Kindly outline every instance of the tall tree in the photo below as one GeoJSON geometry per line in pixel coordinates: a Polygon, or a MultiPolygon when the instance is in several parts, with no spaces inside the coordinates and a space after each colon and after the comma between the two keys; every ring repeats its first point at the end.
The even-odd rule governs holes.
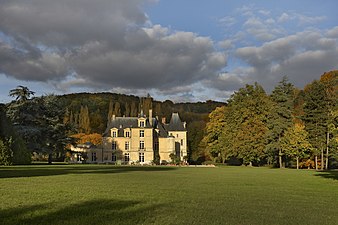
{"type": "Polygon", "coordinates": [[[36,93],[32,91],[27,87],[19,85],[17,88],[10,90],[9,95],[9,96],[17,98],[15,100],[19,102],[23,102],[28,100],[30,97],[31,96],[35,94],[36,93]]]}
{"type": "Polygon", "coordinates": [[[292,113],[294,97],[295,89],[293,85],[288,81],[287,77],[283,77],[283,78],[275,88],[272,92],[271,97],[273,104],[272,110],[268,117],[268,126],[269,130],[267,133],[267,139],[268,143],[266,147],[268,152],[270,162],[275,162],[278,157],[279,168],[283,167],[282,157],[285,153],[281,147],[281,143],[280,142],[283,137],[286,130],[292,126],[292,113]]]}
{"type": "Polygon", "coordinates": [[[321,169],[324,169],[324,149],[326,145],[327,124],[328,120],[327,108],[327,104],[325,100],[326,96],[325,90],[325,86],[321,82],[317,81],[313,81],[311,84],[306,86],[304,91],[305,95],[304,100],[304,114],[302,118],[305,123],[305,128],[309,135],[310,142],[314,149],[313,153],[314,155],[316,169],[318,169],[318,156],[321,155],[321,169]]]}
{"type": "Polygon", "coordinates": [[[335,136],[335,131],[338,127],[336,116],[338,109],[338,70],[334,71],[332,71],[325,73],[321,76],[320,81],[324,86],[325,92],[325,98],[327,113],[327,122],[326,145],[326,152],[325,169],[328,169],[329,163],[329,148],[333,146],[337,140],[333,137],[335,136]]]}
{"type": "Polygon", "coordinates": [[[296,168],[299,169],[299,160],[309,155],[310,155],[312,148],[311,144],[308,141],[308,133],[304,130],[304,125],[297,123],[295,125],[291,127],[285,132],[283,137],[280,142],[281,147],[284,149],[286,155],[294,159],[296,159],[296,168]]]}
{"type": "Polygon", "coordinates": [[[222,148],[223,143],[220,142],[220,139],[225,126],[225,118],[227,109],[224,105],[224,107],[217,107],[214,111],[209,114],[209,121],[206,126],[205,129],[205,135],[202,141],[205,145],[206,146],[206,150],[210,155],[213,160],[217,162],[224,162],[224,161],[226,157],[224,150],[223,146],[222,148]]]}
{"type": "Polygon", "coordinates": [[[80,110],[79,119],[79,131],[84,133],[89,134],[90,132],[90,122],[89,111],[87,106],[81,106],[80,110]]]}
{"type": "Polygon", "coordinates": [[[250,165],[254,162],[259,163],[263,162],[266,156],[265,151],[265,137],[267,129],[266,126],[267,116],[270,111],[271,103],[263,88],[259,84],[255,83],[254,85],[247,85],[231,96],[228,102],[228,106],[214,110],[210,115],[210,121],[206,127],[206,135],[205,139],[207,144],[207,148],[213,158],[218,157],[222,159],[222,161],[231,157],[235,157],[250,165]]]}

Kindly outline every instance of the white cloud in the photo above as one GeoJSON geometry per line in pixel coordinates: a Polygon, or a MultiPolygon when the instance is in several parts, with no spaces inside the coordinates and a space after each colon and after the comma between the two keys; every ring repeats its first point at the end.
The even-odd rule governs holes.
{"type": "Polygon", "coordinates": [[[236,19],[234,17],[230,16],[225,16],[227,17],[224,17],[220,19],[219,18],[219,23],[224,26],[229,27],[234,26],[232,25],[236,24],[236,19]]]}
{"type": "Polygon", "coordinates": [[[279,23],[283,23],[289,21],[291,19],[292,19],[290,15],[284,12],[285,13],[281,13],[283,14],[278,18],[278,21],[279,23]]]}

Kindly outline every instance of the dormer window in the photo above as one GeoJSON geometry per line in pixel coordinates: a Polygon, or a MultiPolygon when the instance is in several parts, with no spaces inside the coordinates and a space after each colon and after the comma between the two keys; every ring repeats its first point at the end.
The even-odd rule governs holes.
{"type": "Polygon", "coordinates": [[[146,126],[146,118],[142,117],[140,118],[138,118],[138,127],[141,127],[142,128],[146,126]]]}
{"type": "Polygon", "coordinates": [[[112,137],[117,137],[117,131],[112,131],[112,137]]]}

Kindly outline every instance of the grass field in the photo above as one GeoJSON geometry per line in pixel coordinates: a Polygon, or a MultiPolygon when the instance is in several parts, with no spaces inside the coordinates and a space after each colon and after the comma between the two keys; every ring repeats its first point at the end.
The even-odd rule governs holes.
{"type": "Polygon", "coordinates": [[[198,168],[163,167],[118,167],[106,165],[33,165],[31,166],[0,167],[0,224],[121,224],[269,224],[338,224],[338,171],[328,172],[319,172],[304,170],[234,167],[198,168]]]}

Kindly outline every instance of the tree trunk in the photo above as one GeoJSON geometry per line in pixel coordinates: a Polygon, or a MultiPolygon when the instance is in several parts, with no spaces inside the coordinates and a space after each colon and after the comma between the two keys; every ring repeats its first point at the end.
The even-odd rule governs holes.
{"type": "Polygon", "coordinates": [[[325,165],[325,169],[328,170],[329,156],[329,132],[327,132],[327,136],[326,151],[326,156],[325,165]]]}
{"type": "Polygon", "coordinates": [[[52,164],[52,154],[51,152],[48,156],[48,164],[52,164]]]}
{"type": "Polygon", "coordinates": [[[299,168],[299,157],[297,155],[296,159],[297,163],[297,171],[299,168]]]}
{"type": "Polygon", "coordinates": [[[321,170],[324,170],[324,151],[322,147],[321,150],[321,170]]]}
{"type": "Polygon", "coordinates": [[[318,156],[316,154],[315,159],[315,169],[318,170],[318,156]]]}
{"type": "Polygon", "coordinates": [[[279,149],[279,168],[282,168],[283,167],[282,160],[281,149],[279,149]]]}

